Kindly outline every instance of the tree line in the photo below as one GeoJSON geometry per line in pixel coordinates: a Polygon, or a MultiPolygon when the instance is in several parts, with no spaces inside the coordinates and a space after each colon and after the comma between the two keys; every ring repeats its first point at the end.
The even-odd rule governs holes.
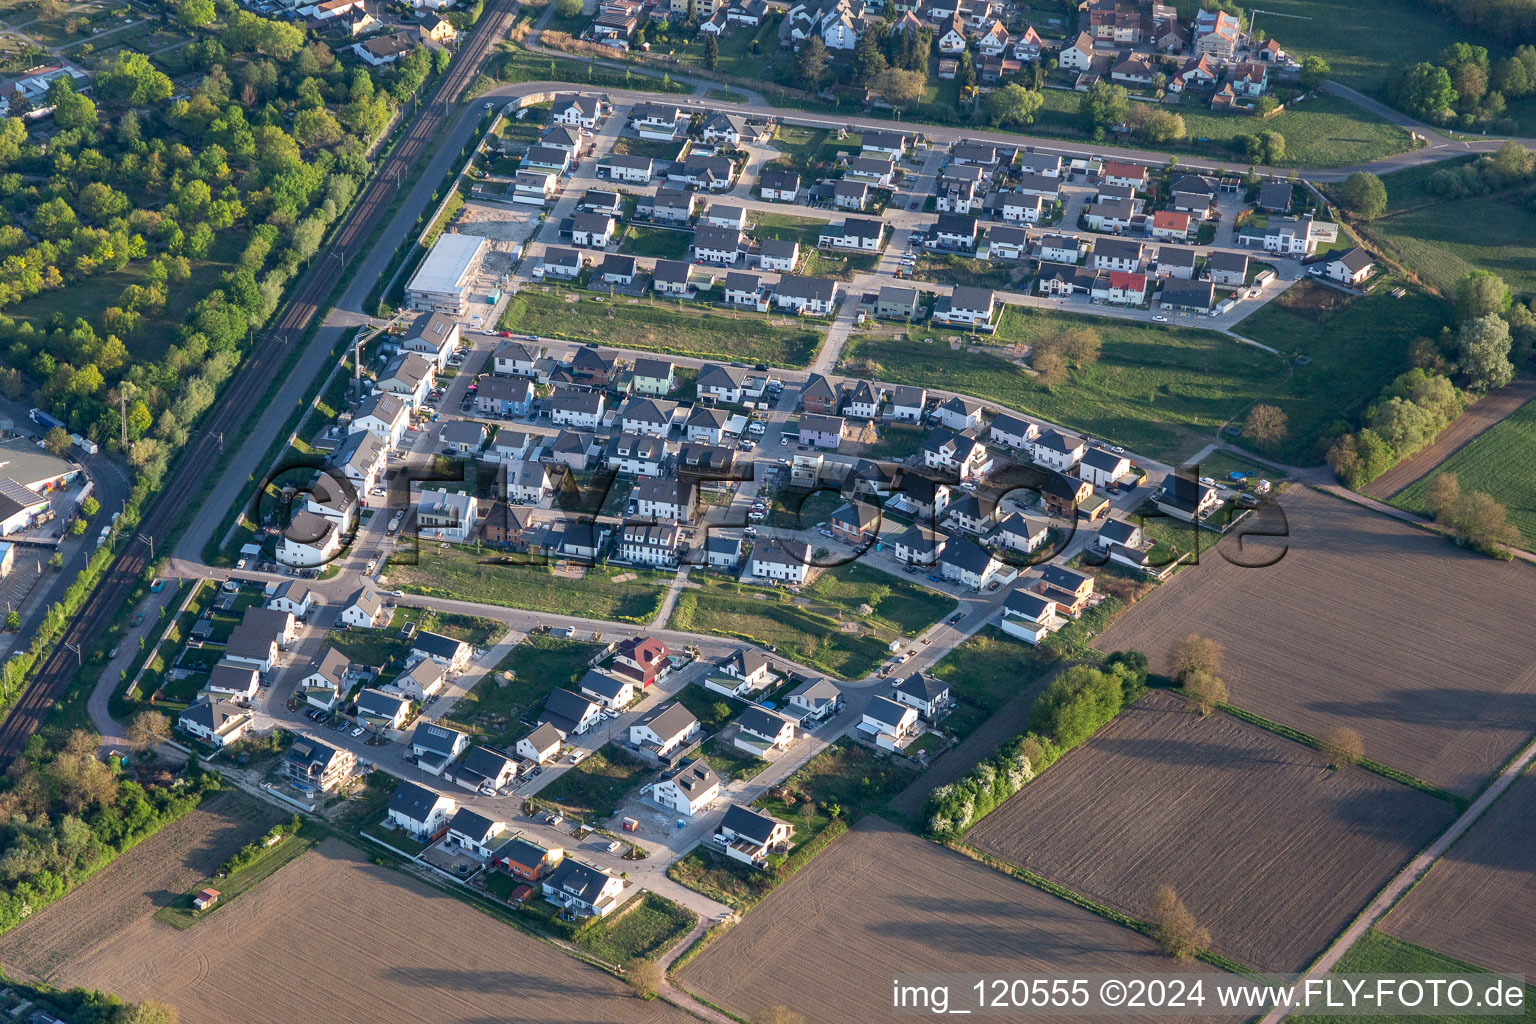
{"type": "Polygon", "coordinates": [[[1536,48],[1528,44],[1515,47],[1501,58],[1493,59],[1487,47],[1461,42],[1445,47],[1433,62],[1423,61],[1407,67],[1389,83],[1389,96],[1396,105],[1426,121],[1465,129],[1490,128],[1499,131],[1513,131],[1517,125],[1514,119],[1507,116],[1508,101],[1536,94],[1536,48]]]}

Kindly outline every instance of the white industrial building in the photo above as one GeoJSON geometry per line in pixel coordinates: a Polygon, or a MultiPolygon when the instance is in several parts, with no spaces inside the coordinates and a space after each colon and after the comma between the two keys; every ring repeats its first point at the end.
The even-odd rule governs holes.
{"type": "Polygon", "coordinates": [[[452,233],[443,233],[413,276],[407,288],[407,304],[413,310],[460,315],[465,312],[470,285],[480,270],[488,245],[485,237],[452,233]]]}

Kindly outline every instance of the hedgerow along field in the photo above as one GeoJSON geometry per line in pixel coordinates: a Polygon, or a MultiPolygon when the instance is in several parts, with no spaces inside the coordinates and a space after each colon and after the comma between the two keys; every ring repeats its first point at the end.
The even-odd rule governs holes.
{"type": "Polygon", "coordinates": [[[1400,867],[1455,816],[1452,804],[1356,767],[1332,771],[1316,751],[1219,712],[1203,719],[1173,694],[1152,690],[1085,745],[1065,756],[966,834],[976,848],[1140,920],[1148,916],[1157,887],[1172,884],[1199,922],[1210,930],[1213,950],[1260,970],[1295,971],[1306,965],[1400,867]]]}
{"type": "Polygon", "coordinates": [[[1529,610],[1536,605],[1536,567],[1520,562],[1504,563],[1467,552],[1441,536],[1307,488],[1292,486],[1276,499],[1288,537],[1244,539],[1242,552],[1230,536],[1129,610],[1094,642],[1103,651],[1135,649],[1147,652],[1153,672],[1168,671],[1168,647],[1175,638],[1195,632],[1225,645],[1224,679],[1236,706],[1314,737],[1333,727],[1352,727],[1363,736],[1365,757],[1467,798],[1529,739],[1536,696],[1536,636],[1529,628],[1529,610]],[[1243,568],[1223,558],[1222,551],[1253,566],[1279,559],[1263,567],[1243,568]]]}

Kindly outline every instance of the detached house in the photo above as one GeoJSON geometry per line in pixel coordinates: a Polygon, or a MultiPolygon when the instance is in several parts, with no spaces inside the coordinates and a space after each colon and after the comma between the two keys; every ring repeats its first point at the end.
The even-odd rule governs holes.
{"type": "Polygon", "coordinates": [[[962,537],[950,538],[940,558],[941,572],[945,579],[979,591],[984,590],[997,579],[1006,567],[990,553],[971,540],[962,537]]]}
{"type": "Polygon", "coordinates": [[[794,720],[756,705],[750,705],[735,719],[738,730],[733,740],[735,748],[758,758],[767,758],[769,754],[784,750],[791,745],[796,735],[796,724],[794,720]]]}
{"type": "Polygon", "coordinates": [[[629,726],[629,741],[631,745],[648,752],[658,758],[668,758],[675,751],[687,746],[700,732],[699,722],[689,710],[675,700],[659,706],[646,713],[629,726]]]}
{"type": "Polygon", "coordinates": [[[808,544],[796,541],[785,541],[769,538],[760,538],[754,544],[748,560],[747,575],[759,579],[767,579],[798,585],[805,581],[810,562],[811,550],[808,544]]]}
{"type": "Polygon", "coordinates": [[[705,688],[730,696],[743,697],[755,690],[763,689],[772,683],[776,678],[771,671],[771,664],[766,655],[754,648],[743,647],[738,649],[718,662],[704,681],[705,688]]]}
{"type": "Polygon", "coordinates": [[[387,819],[419,841],[439,838],[446,832],[448,819],[457,809],[457,803],[452,798],[438,794],[413,782],[402,780],[388,803],[387,819]]]}
{"type": "Polygon", "coordinates": [[[948,684],[927,673],[915,672],[896,684],[891,695],[896,702],[916,709],[923,719],[931,721],[942,715],[952,702],[948,684]]]}
{"type": "Polygon", "coordinates": [[[721,779],[702,758],[691,763],[673,777],[654,784],[651,789],[651,797],[655,802],[677,814],[691,818],[706,809],[718,798],[721,787],[721,779]]]}
{"type": "Polygon", "coordinates": [[[583,864],[571,858],[565,858],[541,883],[542,892],[547,900],[579,915],[601,917],[611,913],[616,906],[626,884],[623,880],[597,868],[583,864]]]}
{"type": "Polygon", "coordinates": [[[836,714],[843,706],[843,693],[836,685],[825,679],[818,678],[805,681],[788,695],[787,702],[789,707],[802,714],[802,725],[813,720],[819,722],[836,714]]]}
{"type": "Polygon", "coordinates": [[[515,750],[518,755],[539,764],[544,764],[558,755],[563,741],[563,735],[554,725],[544,722],[517,742],[515,750]]]}
{"type": "Polygon", "coordinates": [[[217,748],[237,742],[244,736],[252,721],[251,716],[238,705],[220,700],[203,699],[191,705],[178,716],[177,725],[181,730],[217,748]]]}
{"type": "Polygon", "coordinates": [[[713,839],[716,846],[729,858],[757,867],[765,867],[769,856],[787,850],[793,835],[793,828],[787,823],[739,804],[733,804],[727,810],[713,839]]]}
{"type": "Polygon", "coordinates": [[[879,695],[872,697],[866,706],[857,729],[863,739],[884,749],[900,752],[920,733],[917,709],[879,695]]]}
{"type": "Polygon", "coordinates": [[[1031,644],[1037,644],[1055,630],[1066,624],[1066,620],[1059,616],[1056,602],[1045,596],[1022,589],[1014,589],[1006,598],[998,625],[1002,631],[1031,644]]]}

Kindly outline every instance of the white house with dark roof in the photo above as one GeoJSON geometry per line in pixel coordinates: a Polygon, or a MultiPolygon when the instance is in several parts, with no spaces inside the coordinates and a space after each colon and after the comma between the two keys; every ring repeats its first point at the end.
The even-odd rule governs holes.
{"type": "Polygon", "coordinates": [[[485,746],[475,746],[469,750],[453,769],[453,778],[456,783],[470,790],[489,794],[497,792],[516,781],[518,770],[517,761],[498,750],[485,746]]]}
{"type": "Polygon", "coordinates": [[[916,709],[923,719],[931,721],[942,715],[952,703],[949,685],[929,673],[915,672],[895,684],[891,696],[896,702],[916,709]]]}
{"type": "Polygon", "coordinates": [[[841,289],[839,283],[829,279],[788,274],[782,276],[774,290],[772,301],[776,308],[817,316],[829,316],[834,311],[841,289]]]}
{"type": "Polygon", "coordinates": [[[993,460],[985,445],[973,437],[941,426],[933,429],[924,443],[922,453],[925,467],[951,473],[960,481],[979,479],[985,476],[993,468],[993,460]]]}
{"type": "Polygon", "coordinates": [[[941,572],[945,579],[979,591],[984,590],[1004,575],[1006,567],[989,552],[970,539],[954,536],[945,546],[940,558],[941,572]]]}
{"type": "Polygon", "coordinates": [[[1033,422],[1009,413],[1001,413],[993,419],[989,427],[989,441],[994,444],[998,444],[1023,451],[1032,450],[1033,443],[1040,433],[1038,426],[1033,422]]]}
{"type": "Polygon", "coordinates": [[[577,685],[580,695],[596,702],[606,709],[616,709],[626,707],[633,701],[635,694],[635,687],[633,682],[590,668],[577,685]]]}
{"type": "Polygon", "coordinates": [[[411,701],[402,695],[385,693],[380,690],[365,688],[359,694],[356,700],[356,716],[366,724],[381,729],[399,729],[410,715],[411,701]]]}
{"type": "Polygon", "coordinates": [[[860,722],[856,728],[861,737],[881,748],[898,752],[904,749],[921,732],[918,723],[919,713],[917,709],[883,696],[876,695],[872,697],[862,713],[860,722]]]}
{"type": "Polygon", "coordinates": [[[701,757],[688,765],[672,777],[658,782],[651,787],[651,797],[655,802],[677,814],[692,817],[707,809],[718,798],[721,788],[721,779],[701,757]]]}
{"type": "Polygon", "coordinates": [[[439,837],[446,831],[448,819],[458,810],[456,801],[408,780],[401,780],[387,807],[387,819],[419,841],[439,837]]]}
{"type": "Polygon", "coordinates": [[[1358,245],[1330,258],[1324,265],[1324,276],[1329,279],[1356,288],[1366,282],[1374,271],[1374,262],[1368,253],[1358,245]]]}
{"type": "Polygon", "coordinates": [[[736,719],[738,730],[733,739],[733,744],[737,749],[761,759],[788,748],[796,737],[796,724],[793,719],[754,704],[743,710],[736,719]]]}
{"type": "Polygon", "coordinates": [[[260,681],[260,673],[253,666],[225,661],[221,661],[210,670],[208,680],[204,687],[204,692],[214,699],[228,699],[248,701],[254,697],[259,689],[260,681]]]}
{"type": "Polygon", "coordinates": [[[1086,448],[1078,466],[1079,478],[1099,488],[1107,488],[1118,485],[1120,481],[1129,475],[1131,463],[1129,457],[1123,453],[1116,453],[1097,446],[1086,448]]]}
{"type": "Polygon", "coordinates": [[[802,724],[812,721],[820,722],[836,714],[843,707],[843,693],[837,686],[825,678],[807,679],[787,696],[787,706],[802,715],[802,724]]]}
{"type": "Polygon", "coordinates": [[[367,431],[390,448],[397,447],[409,422],[410,408],[406,401],[397,395],[380,392],[366,397],[359,406],[349,426],[349,432],[367,431]]]}
{"type": "Polygon", "coordinates": [[[468,807],[460,807],[449,820],[446,835],[449,843],[482,860],[487,860],[495,849],[499,848],[507,839],[507,823],[481,814],[468,807]]]}
{"type": "Polygon", "coordinates": [[[1064,473],[1068,472],[1080,462],[1088,448],[1082,438],[1060,432],[1052,428],[1040,434],[1033,444],[1032,459],[1035,463],[1064,473]]]}
{"type": "Polygon", "coordinates": [[[332,791],[351,777],[356,768],[356,758],[353,753],[307,737],[298,736],[284,753],[281,763],[281,771],[284,778],[291,782],[323,793],[332,791]]]}
{"type": "Polygon", "coordinates": [[[766,655],[755,648],[742,647],[720,660],[705,678],[703,684],[706,688],[730,696],[743,697],[755,690],[763,689],[775,681],[776,677],[771,670],[771,663],[766,655]]]}
{"type": "Polygon", "coordinates": [[[597,702],[563,688],[557,688],[550,693],[539,717],[540,724],[551,724],[565,736],[583,734],[600,720],[602,706],[597,702]]]}
{"type": "Polygon", "coordinates": [[[385,692],[398,693],[420,703],[439,693],[446,681],[445,667],[429,658],[419,660],[402,672],[397,677],[381,687],[385,692]]]}
{"type": "Polygon", "coordinates": [[[920,422],[928,399],[926,389],[912,386],[897,386],[891,389],[890,397],[883,414],[883,419],[905,422],[920,422]]]}
{"type": "Polygon", "coordinates": [[[893,548],[894,557],[899,561],[914,565],[933,565],[940,556],[948,543],[948,538],[943,534],[922,525],[914,525],[896,538],[893,548]]]}
{"type": "Polygon", "coordinates": [[[811,553],[810,546],[803,542],[770,538],[759,538],[754,544],[749,557],[746,575],[758,579],[774,580],[791,584],[800,584],[804,582],[808,571],[811,553]]]}
{"type": "Polygon", "coordinates": [[[216,748],[221,748],[243,738],[252,721],[251,716],[242,708],[235,704],[220,700],[203,699],[186,708],[177,718],[178,728],[216,748]]]}
{"type": "Polygon", "coordinates": [[[1043,519],[1014,512],[999,523],[990,540],[999,546],[1026,554],[1032,553],[1040,548],[1047,540],[1050,528],[1049,522],[1043,519]]]}
{"type": "Polygon", "coordinates": [[[543,764],[558,756],[563,740],[561,732],[552,724],[543,723],[516,742],[515,750],[518,755],[539,764],[543,764]]]}
{"type": "Polygon", "coordinates": [[[617,906],[625,886],[625,881],[598,868],[587,865],[567,856],[541,883],[542,892],[547,900],[578,915],[602,917],[612,912],[617,906]]]}
{"type": "Polygon", "coordinates": [[[390,614],[378,592],[365,586],[350,598],[339,614],[339,619],[342,624],[357,628],[375,628],[388,623],[390,614]]]}
{"type": "Polygon", "coordinates": [[[1037,644],[1053,631],[1066,624],[1067,620],[1059,616],[1056,602],[1048,597],[1021,588],[1011,591],[1005,600],[998,624],[1002,631],[1031,644],[1037,644]]]}
{"type": "Polygon", "coordinates": [[[669,701],[647,712],[629,726],[628,733],[630,745],[646,751],[659,758],[665,758],[694,740],[700,733],[699,721],[687,708],[677,701],[669,701]]]}
{"type": "Polygon", "coordinates": [[[758,811],[738,804],[732,804],[727,810],[712,841],[726,857],[757,867],[764,867],[769,856],[787,850],[793,835],[793,826],[758,811]]]}
{"type": "Polygon", "coordinates": [[[642,518],[672,522],[685,523],[692,521],[695,499],[695,484],[690,480],[667,476],[644,479],[636,485],[630,498],[636,502],[637,514],[642,518]]]}
{"type": "Polygon", "coordinates": [[[953,432],[962,432],[981,425],[982,407],[980,403],[955,395],[940,405],[933,414],[933,419],[953,432]]]}
{"type": "Polygon", "coordinates": [[[596,429],[601,423],[605,408],[605,396],[599,391],[580,391],[568,388],[558,388],[549,400],[550,418],[555,426],[567,426],[579,429],[596,429]]]}
{"type": "Polygon", "coordinates": [[[448,762],[453,760],[467,748],[469,741],[468,735],[457,730],[423,720],[416,727],[410,739],[412,753],[418,757],[420,766],[437,775],[448,762]]]}
{"type": "Polygon", "coordinates": [[[743,400],[746,369],[715,364],[708,364],[701,368],[695,385],[700,398],[708,398],[723,404],[739,404],[743,400]]]}
{"type": "Polygon", "coordinates": [[[326,710],[331,710],[350,689],[354,668],[349,658],[335,647],[327,646],[323,654],[312,663],[309,671],[299,683],[307,704],[326,710]]]}

